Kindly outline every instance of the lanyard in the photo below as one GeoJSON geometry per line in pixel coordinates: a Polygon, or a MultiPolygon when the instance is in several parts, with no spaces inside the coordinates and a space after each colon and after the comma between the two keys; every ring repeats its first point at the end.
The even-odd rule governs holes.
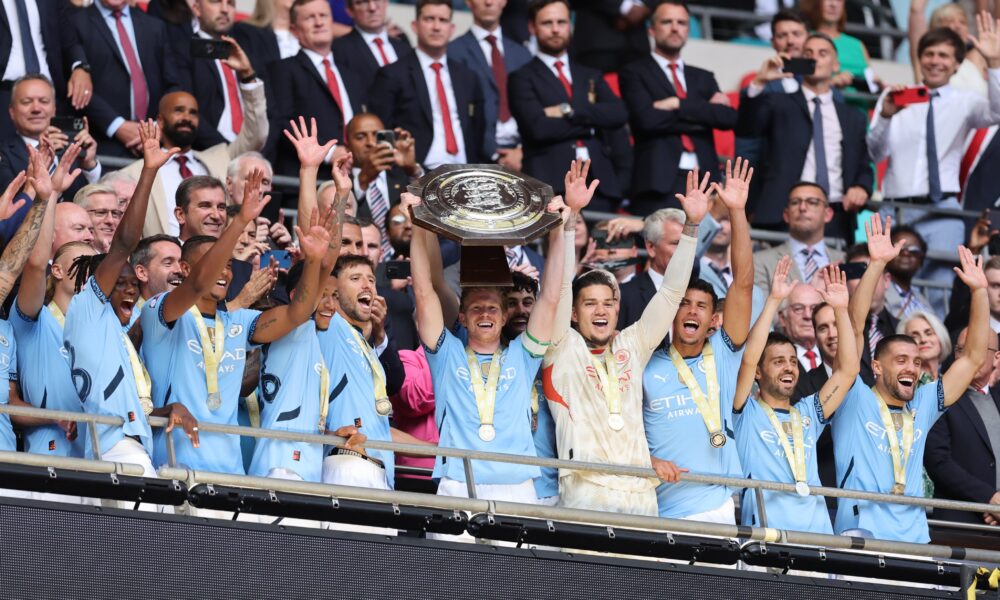
{"type": "Polygon", "coordinates": [[[608,420],[609,426],[616,431],[624,428],[624,421],[622,415],[621,393],[618,385],[619,379],[615,354],[610,345],[605,349],[602,360],[598,360],[593,354],[589,354],[591,362],[600,384],[607,406],[609,415],[608,420]]]}
{"type": "Polygon", "coordinates": [[[891,490],[893,494],[900,495],[905,494],[906,478],[906,470],[914,439],[914,414],[906,408],[901,412],[902,424],[902,448],[898,438],[892,415],[886,403],[877,391],[872,388],[877,400],[881,420],[888,439],[894,475],[894,484],[891,490]]]}
{"type": "Polygon", "coordinates": [[[329,371],[325,364],[325,361],[321,356],[319,365],[321,369],[320,374],[320,411],[319,424],[318,428],[320,433],[325,433],[326,429],[326,423],[329,407],[329,371]]]}
{"type": "Polygon", "coordinates": [[[533,433],[537,431],[538,424],[539,404],[537,386],[533,383],[531,387],[531,424],[533,433]]]}
{"type": "Polygon", "coordinates": [[[349,326],[351,332],[354,337],[357,344],[369,365],[372,376],[377,413],[382,416],[386,416],[390,414],[391,410],[391,404],[387,397],[385,377],[382,368],[375,355],[375,352],[353,326],[349,326]]]}
{"type": "Polygon", "coordinates": [[[493,423],[496,396],[502,365],[502,353],[499,347],[492,356],[487,380],[484,385],[482,371],[477,356],[468,346],[466,352],[468,368],[480,422],[479,436],[484,441],[492,441],[495,437],[495,429],[493,423]]]}
{"type": "Polygon", "coordinates": [[[135,382],[137,394],[144,414],[148,416],[152,412],[153,408],[151,397],[151,385],[148,373],[142,364],[134,347],[130,339],[126,334],[122,333],[121,336],[123,344],[128,355],[131,368],[135,382]]]}
{"type": "Polygon", "coordinates": [[[789,408],[792,443],[787,440],[788,436],[772,408],[762,400],[757,399],[759,406],[763,409],[779,439],[798,489],[798,484],[806,482],[807,476],[802,418],[798,410],[794,407],[789,408]]]}
{"type": "Polygon", "coordinates": [[[707,395],[701,388],[691,370],[674,346],[670,347],[670,358],[677,371],[682,382],[689,390],[707,428],[712,446],[718,448],[724,446],[726,442],[726,436],[722,432],[721,409],[719,398],[720,392],[712,346],[707,342],[703,349],[703,361],[708,391],[707,395]]]}
{"type": "Polygon", "coordinates": [[[204,361],[205,376],[208,395],[207,403],[210,410],[218,410],[221,406],[221,397],[219,391],[218,380],[219,366],[224,353],[225,334],[223,324],[218,314],[215,315],[214,324],[214,338],[210,337],[208,329],[200,312],[196,306],[192,306],[187,312],[193,317],[199,337],[204,361]]]}
{"type": "Polygon", "coordinates": [[[65,328],[65,317],[63,313],[59,307],[54,300],[47,305],[51,313],[55,319],[61,327],[65,328]]]}

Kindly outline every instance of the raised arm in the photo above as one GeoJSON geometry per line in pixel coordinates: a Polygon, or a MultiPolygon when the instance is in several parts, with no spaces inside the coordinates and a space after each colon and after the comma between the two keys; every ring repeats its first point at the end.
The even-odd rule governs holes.
{"type": "MultiPolygon", "coordinates": [[[[439,241],[433,233],[421,227],[414,225],[411,242],[411,271],[415,301],[416,317],[420,339],[424,345],[432,350],[436,350],[437,344],[444,329],[444,323],[441,303],[433,287],[431,265],[440,265],[441,261],[439,241]]],[[[420,199],[407,192],[400,196],[413,205],[419,204],[420,199]]]]}
{"type": "Polygon", "coordinates": [[[970,317],[965,352],[957,358],[942,377],[945,406],[949,406],[958,400],[964,393],[987,357],[988,335],[996,335],[989,325],[989,302],[987,294],[987,281],[982,264],[982,256],[975,256],[966,246],[959,246],[958,250],[961,267],[953,267],[957,275],[969,288],[971,293],[970,317]]]}
{"type": "Polygon", "coordinates": [[[585,184],[591,162],[574,161],[565,177],[566,202],[569,208],[569,213],[564,220],[561,232],[564,249],[563,269],[558,298],[554,314],[550,340],[552,345],[556,345],[564,339],[571,326],[573,297],[572,290],[572,283],[576,273],[575,230],[576,221],[582,217],[580,214],[584,207],[588,205],[599,184],[599,180],[594,180],[589,187],[585,184]]]}
{"type": "Polygon", "coordinates": [[[159,169],[175,154],[179,152],[179,148],[174,148],[164,151],[160,145],[160,134],[157,124],[151,120],[139,123],[139,129],[143,154],[143,165],[137,185],[123,217],[113,237],[108,254],[98,267],[94,275],[98,285],[105,296],[110,296],[121,270],[140,240],[152,187],[159,169]]]}
{"type": "Polygon", "coordinates": [[[845,274],[836,265],[828,265],[822,273],[826,288],[819,291],[825,302],[833,308],[839,340],[845,343],[839,343],[830,377],[820,389],[819,396],[824,418],[828,420],[838,408],[855,381],[860,370],[859,347],[855,344],[848,343],[852,329],[851,319],[848,311],[849,297],[845,274]]]}
{"type": "Polygon", "coordinates": [[[733,407],[734,412],[740,412],[748,399],[755,379],[756,371],[765,347],[775,315],[782,304],[788,296],[796,283],[788,279],[792,263],[791,257],[786,255],[781,258],[777,264],[774,273],[770,293],[758,318],[749,332],[744,348],[738,375],[733,407]]]}
{"type": "Polygon", "coordinates": [[[191,271],[179,286],[164,297],[161,310],[165,323],[174,323],[210,290],[223,272],[231,258],[238,239],[248,224],[254,222],[264,207],[270,200],[270,196],[262,196],[260,192],[264,174],[262,170],[254,169],[249,173],[240,210],[218,240],[198,262],[191,266],[191,271]]]}
{"type": "Polygon", "coordinates": [[[898,255],[905,241],[901,240],[894,246],[891,241],[891,217],[886,217],[884,227],[880,215],[874,214],[865,226],[869,255],[869,264],[850,300],[849,314],[853,327],[853,339],[855,339],[859,354],[863,352],[865,330],[870,310],[872,297],[879,281],[883,274],[887,264],[898,255]]]}
{"type": "Polygon", "coordinates": [[[725,186],[713,182],[712,188],[728,209],[732,231],[731,254],[733,282],[729,289],[726,299],[723,316],[723,328],[736,347],[741,346],[746,340],[750,326],[754,277],[750,228],[746,215],[746,204],[753,172],[748,160],[736,158],[735,171],[731,162],[727,161],[725,186]]]}

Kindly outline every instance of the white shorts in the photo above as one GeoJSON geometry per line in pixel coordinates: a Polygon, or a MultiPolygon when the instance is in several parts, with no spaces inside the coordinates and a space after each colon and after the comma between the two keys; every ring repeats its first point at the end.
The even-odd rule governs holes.
{"type": "Polygon", "coordinates": [[[650,516],[658,516],[657,500],[654,488],[639,492],[611,488],[594,482],[574,473],[560,478],[560,507],[628,514],[650,516]]]}
{"type": "MultiPolygon", "coordinates": [[[[333,455],[325,458],[323,462],[322,482],[327,484],[360,487],[384,490],[390,490],[387,480],[385,470],[372,462],[356,456],[344,455],[333,455]]],[[[321,528],[342,531],[348,531],[381,535],[397,536],[397,530],[386,528],[330,522],[322,522],[321,528]]]]}
{"type": "MultiPolygon", "coordinates": [[[[107,451],[102,454],[101,460],[108,462],[137,464],[143,468],[143,477],[154,478],[158,476],[153,466],[149,455],[143,445],[131,437],[124,437],[107,451]]],[[[101,506],[131,510],[135,507],[135,503],[127,501],[107,500],[101,500],[101,506]]],[[[157,512],[172,513],[174,507],[146,504],[140,504],[138,510],[150,512],[157,512]]]]}
{"type": "Polygon", "coordinates": [[[731,495],[724,503],[716,508],[706,511],[682,517],[682,520],[705,522],[709,523],[731,525],[736,525],[735,514],[735,504],[731,495]]]}
{"type": "MultiPolygon", "coordinates": [[[[534,486],[533,479],[516,484],[475,484],[476,499],[523,503],[528,504],[540,504],[534,486]]],[[[438,495],[463,498],[469,498],[467,483],[445,477],[440,479],[437,492],[438,495]]],[[[473,543],[477,540],[467,533],[457,535],[433,534],[426,535],[430,539],[473,543]]],[[[515,546],[516,544],[505,542],[491,542],[505,546],[515,546]]]]}

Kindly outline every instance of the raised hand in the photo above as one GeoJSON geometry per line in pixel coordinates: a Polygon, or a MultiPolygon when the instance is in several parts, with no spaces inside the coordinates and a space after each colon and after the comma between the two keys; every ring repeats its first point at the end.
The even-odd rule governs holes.
{"type": "Polygon", "coordinates": [[[138,123],[139,133],[141,142],[140,145],[144,162],[144,168],[151,169],[159,169],[174,155],[180,152],[179,148],[173,148],[165,150],[161,147],[160,140],[160,132],[156,122],[151,119],[138,123]]]}
{"type": "Polygon", "coordinates": [[[699,224],[707,213],[709,206],[707,191],[709,183],[710,173],[706,172],[703,178],[699,182],[699,171],[697,168],[687,173],[686,195],[674,194],[681,204],[687,218],[688,224],[693,226],[699,224]]]}
{"type": "Polygon", "coordinates": [[[296,224],[295,229],[299,241],[299,245],[306,259],[321,261],[327,252],[331,238],[330,230],[333,211],[328,209],[324,211],[318,210],[313,212],[308,221],[308,228],[305,232],[296,224]]]}
{"type": "MultiPolygon", "coordinates": [[[[61,194],[67,190],[75,181],[82,171],[78,168],[70,170],[74,162],[83,150],[81,142],[72,142],[66,149],[63,155],[51,177],[51,186],[56,193],[61,194]]],[[[44,175],[48,176],[47,168],[44,175]]]]}
{"type": "Polygon", "coordinates": [[[319,167],[323,163],[331,148],[337,143],[336,139],[331,140],[325,144],[319,144],[317,123],[315,118],[310,118],[310,126],[307,128],[305,117],[299,116],[297,124],[295,120],[288,121],[292,131],[285,129],[283,133],[296,149],[300,165],[304,167],[319,167]]]}
{"type": "Polygon", "coordinates": [[[796,282],[789,280],[792,263],[791,257],[786,255],[781,258],[777,264],[773,275],[770,293],[770,297],[782,301],[786,299],[790,294],[796,282]]]}
{"type": "Polygon", "coordinates": [[[230,56],[221,61],[235,71],[239,75],[240,79],[245,79],[253,74],[253,68],[250,60],[245,52],[236,40],[231,37],[223,35],[221,39],[229,44],[231,48],[230,56]]]}
{"type": "Polygon", "coordinates": [[[563,223],[565,224],[570,219],[570,210],[564,210],[567,208],[562,196],[557,195],[552,198],[546,208],[546,211],[550,213],[556,213],[560,215],[563,223]]]}
{"type": "Polygon", "coordinates": [[[29,172],[27,178],[27,182],[34,189],[37,198],[48,199],[53,192],[53,181],[49,174],[48,169],[52,159],[52,152],[50,147],[46,144],[42,142],[37,150],[28,146],[29,156],[29,172]]]}
{"type": "Polygon", "coordinates": [[[241,215],[248,223],[255,222],[265,206],[271,201],[271,195],[261,195],[261,188],[266,174],[260,169],[252,169],[248,175],[244,189],[244,193],[240,211],[241,215]]]}
{"type": "Polygon", "coordinates": [[[906,240],[900,240],[894,245],[891,240],[891,216],[886,217],[884,227],[880,215],[876,214],[871,217],[870,222],[865,222],[865,230],[870,261],[888,263],[898,256],[906,240]]]}
{"type": "Polygon", "coordinates": [[[737,157],[734,171],[732,162],[727,160],[726,169],[726,179],[724,187],[718,183],[712,182],[711,188],[731,211],[745,209],[749,192],[749,187],[753,174],[753,170],[748,160],[737,157]]]}
{"type": "Polygon", "coordinates": [[[25,203],[25,199],[14,200],[27,179],[26,171],[20,171],[14,179],[9,184],[0,198],[0,221],[6,220],[12,217],[25,203]]]}
{"type": "Polygon", "coordinates": [[[596,179],[588,186],[586,182],[590,164],[589,160],[583,161],[578,159],[573,161],[565,176],[565,204],[573,211],[579,213],[589,204],[600,182],[596,179]]]}
{"type": "Polygon", "coordinates": [[[959,245],[958,250],[961,267],[953,267],[953,269],[961,280],[974,292],[980,289],[986,289],[988,284],[983,267],[983,261],[982,256],[975,256],[967,247],[959,245]]]}
{"type": "Polygon", "coordinates": [[[342,202],[346,200],[350,192],[353,191],[354,183],[351,174],[353,163],[353,155],[350,151],[335,158],[332,165],[331,172],[335,185],[337,191],[336,196],[338,202],[342,202]]]}
{"type": "Polygon", "coordinates": [[[823,300],[833,308],[847,308],[850,300],[849,295],[846,276],[840,268],[836,265],[828,265],[821,270],[821,276],[825,285],[823,288],[818,290],[823,300]]]}
{"type": "Polygon", "coordinates": [[[997,32],[1000,27],[1000,21],[995,21],[988,11],[983,11],[976,15],[977,29],[979,35],[977,37],[969,36],[969,40],[987,61],[990,68],[997,68],[1000,64],[1000,33],[997,32]]]}

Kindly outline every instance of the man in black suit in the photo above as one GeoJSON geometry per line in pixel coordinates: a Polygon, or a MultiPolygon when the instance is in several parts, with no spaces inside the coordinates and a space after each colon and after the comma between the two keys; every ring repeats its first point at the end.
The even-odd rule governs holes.
{"type": "Polygon", "coordinates": [[[85,110],[101,153],[122,156],[138,155],[140,146],[139,121],[156,116],[161,96],[176,87],[178,79],[170,52],[166,26],[160,21],[130,7],[126,0],[99,0],[90,6],[70,14],[72,26],[82,43],[85,55],[95,67],[93,73],[94,96],[85,110]]]}
{"type": "Polygon", "coordinates": [[[685,216],[682,210],[673,208],[663,208],[645,218],[642,231],[648,256],[645,271],[621,286],[620,306],[617,327],[619,331],[638,321],[651,298],[657,293],[668,264],[680,240],[685,220],[685,216]]]}
{"type": "Polygon", "coordinates": [[[298,173],[299,167],[296,151],[284,136],[283,131],[290,120],[303,116],[316,119],[319,138],[324,141],[332,139],[344,140],[346,126],[356,112],[364,112],[365,90],[353,71],[344,67],[332,50],[334,24],[329,3],[324,0],[294,0],[290,13],[292,31],[300,41],[301,49],[297,55],[272,64],[268,87],[269,120],[271,124],[265,155],[269,156],[280,174],[294,176],[298,173]]]}
{"type": "MultiPolygon", "coordinates": [[[[93,88],[86,56],[75,31],[67,26],[59,0],[15,0],[5,3],[0,13],[0,66],[0,107],[9,106],[13,83],[22,76],[30,74],[43,74],[53,82],[60,109],[67,112],[72,109],[83,109],[90,101],[93,88]]],[[[13,125],[5,114],[0,113],[0,137],[13,134],[13,125]]]]}
{"type": "Polygon", "coordinates": [[[500,18],[501,25],[507,35],[518,43],[524,45],[528,43],[531,37],[528,26],[529,19],[528,12],[529,0],[508,0],[500,18]]]}
{"type": "Polygon", "coordinates": [[[737,130],[740,135],[761,137],[767,139],[769,168],[765,174],[761,198],[756,205],[753,222],[755,226],[776,229],[784,228],[780,200],[786,197],[787,191],[797,180],[813,181],[826,191],[830,205],[834,208],[834,218],[827,226],[826,233],[853,242],[854,214],[866,202],[872,189],[873,176],[865,139],[866,121],[862,113],[848,105],[834,101],[831,80],[840,67],[832,40],[823,34],[811,34],[804,44],[803,57],[817,61],[814,73],[804,77],[800,88],[793,93],[764,93],[767,82],[792,77],[782,71],[782,59],[776,56],[766,61],[741,100],[737,130]]]}
{"type": "Polygon", "coordinates": [[[500,24],[500,16],[507,0],[465,0],[473,15],[473,24],[470,30],[450,43],[449,55],[472,70],[479,76],[485,99],[485,123],[495,125],[495,135],[487,131],[484,151],[494,161],[515,171],[521,171],[523,154],[517,123],[511,114],[507,90],[509,74],[531,61],[532,55],[528,50],[506,35],[500,24]]]}
{"type": "MultiPolygon", "coordinates": [[[[962,188],[962,201],[966,210],[981,211],[985,209],[994,209],[1000,206],[1000,179],[995,176],[1000,163],[1000,138],[997,134],[1000,126],[995,125],[983,130],[977,131],[967,149],[961,164],[960,181],[962,188]]],[[[967,220],[967,230],[971,232],[975,219],[967,220]]]]}
{"type": "MultiPolygon", "coordinates": [[[[934,509],[934,518],[969,523],[1000,525],[1000,472],[997,468],[997,460],[1000,455],[1000,393],[993,374],[1000,361],[997,336],[989,336],[988,359],[979,371],[963,397],[933,426],[928,435],[923,464],[934,483],[934,497],[961,501],[998,504],[997,511],[983,514],[961,511],[934,509]]],[[[956,357],[964,351],[967,329],[960,333],[955,350],[956,357]]]]}
{"type": "Polygon", "coordinates": [[[599,130],[622,127],[628,117],[623,103],[609,88],[600,72],[585,66],[568,57],[567,50],[571,40],[570,8],[567,0],[542,0],[531,5],[529,28],[538,41],[539,53],[533,60],[509,77],[509,97],[511,111],[519,126],[524,148],[523,171],[551,185],[557,194],[563,193],[565,165],[576,159],[590,159],[589,179],[599,179],[601,183],[590,205],[591,210],[613,210],[622,197],[622,188],[604,144],[598,134],[599,130]]]}
{"type": "Polygon", "coordinates": [[[354,29],[348,34],[336,39],[333,45],[333,51],[345,69],[351,70],[358,79],[363,89],[367,90],[371,87],[378,69],[395,62],[413,51],[405,35],[390,36],[387,30],[388,23],[387,10],[388,0],[345,0],[346,10],[354,21],[354,29]]]}
{"type": "Polygon", "coordinates": [[[644,24],[651,12],[650,7],[656,4],[655,0],[573,0],[572,7],[576,12],[575,22],[577,37],[573,47],[574,56],[583,64],[603,72],[611,72],[649,53],[649,44],[644,24]]]}
{"type": "Polygon", "coordinates": [[[687,171],[695,168],[716,173],[718,161],[713,136],[713,129],[730,129],[735,126],[737,116],[726,95],[721,92],[713,74],[709,71],[685,64],[680,55],[689,35],[689,12],[681,0],[666,0],[658,5],[651,18],[650,34],[655,39],[655,49],[623,69],[620,75],[621,91],[629,110],[631,127],[635,140],[635,155],[631,194],[631,212],[644,216],[665,205],[678,206],[675,194],[684,192],[687,171]]]}
{"type": "Polygon", "coordinates": [[[447,0],[418,0],[412,28],[418,40],[415,52],[378,71],[369,94],[372,111],[379,116],[388,128],[400,127],[410,132],[416,141],[416,155],[419,163],[429,170],[443,164],[454,164],[490,162],[485,153],[484,95],[477,75],[447,54],[448,43],[454,31],[451,2],[447,0]]]}

